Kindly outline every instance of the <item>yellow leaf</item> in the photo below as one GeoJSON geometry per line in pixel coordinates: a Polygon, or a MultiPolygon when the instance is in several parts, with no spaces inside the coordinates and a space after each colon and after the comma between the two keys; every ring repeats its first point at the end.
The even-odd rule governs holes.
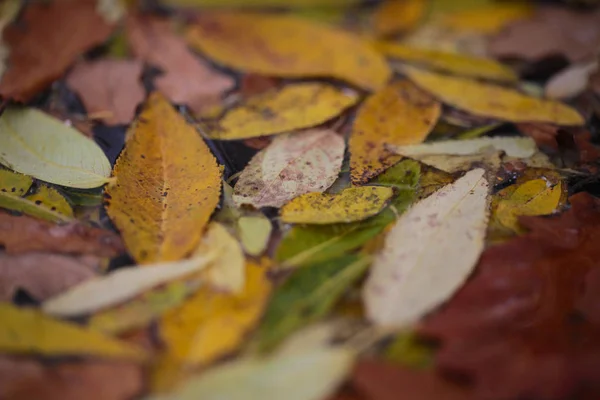
{"type": "Polygon", "coordinates": [[[208,132],[208,136],[213,139],[224,140],[236,140],[264,136],[311,127],[322,123],[338,115],[346,109],[356,103],[359,99],[356,93],[337,89],[330,85],[315,83],[288,84],[280,90],[273,90],[253,97],[228,111],[220,121],[218,126],[208,132]]]}
{"type": "Polygon", "coordinates": [[[410,67],[406,67],[404,71],[413,82],[445,103],[476,115],[500,119],[512,122],[546,122],[561,125],[582,125],[585,121],[576,110],[566,105],[556,101],[536,98],[525,95],[515,90],[504,87],[467,78],[447,76],[410,67]]]}
{"type": "Polygon", "coordinates": [[[147,355],[143,350],[103,335],[97,332],[86,329],[73,324],[52,319],[35,310],[19,308],[7,303],[0,303],[0,352],[4,353],[22,355],[40,355],[53,357],[60,356],[92,356],[106,358],[120,358],[141,361],[146,359],[147,355]]]}
{"type": "Polygon", "coordinates": [[[365,183],[398,161],[399,157],[389,157],[390,153],[385,149],[386,145],[398,146],[403,145],[417,144],[423,142],[436,123],[441,113],[441,104],[409,81],[404,80],[391,84],[368,98],[360,109],[356,118],[349,143],[351,178],[352,183],[356,185],[365,183]]]}
{"type": "Polygon", "coordinates": [[[254,7],[258,8],[275,7],[303,8],[306,7],[319,7],[348,6],[362,2],[360,0],[164,0],[160,3],[176,6],[203,7],[217,7],[221,8],[234,7],[242,7],[249,8],[254,7]]]}
{"type": "Polygon", "coordinates": [[[261,216],[242,216],[237,222],[237,231],[244,249],[249,255],[258,256],[264,252],[268,244],[272,229],[271,222],[265,216],[259,215],[261,216]]]}
{"type": "Polygon", "coordinates": [[[281,220],[287,223],[320,224],[346,223],[363,220],[377,214],[386,207],[393,194],[393,190],[388,187],[365,186],[347,188],[336,194],[310,193],[297,197],[285,205],[281,210],[281,220]]]}
{"type": "Polygon", "coordinates": [[[128,139],[113,171],[116,181],[107,188],[108,201],[107,212],[121,233],[129,251],[138,263],[146,263],[179,260],[195,249],[203,233],[204,228],[219,200],[221,183],[220,172],[214,157],[196,130],[157,92],[150,96],[145,108],[128,132],[128,139]]]}
{"type": "Polygon", "coordinates": [[[380,41],[375,44],[376,48],[378,49],[389,58],[398,59],[411,63],[423,65],[427,67],[458,75],[501,81],[513,82],[518,80],[518,77],[512,69],[492,59],[473,57],[456,53],[446,52],[416,47],[399,43],[380,41]]]}
{"type": "Polygon", "coordinates": [[[533,8],[530,4],[518,3],[515,2],[506,4],[499,2],[495,3],[453,13],[449,13],[441,17],[441,23],[449,27],[457,29],[475,31],[484,34],[492,34],[497,32],[510,22],[529,17],[533,12],[533,8]]]}
{"type": "Polygon", "coordinates": [[[512,194],[509,198],[500,201],[496,210],[496,218],[506,227],[518,232],[522,231],[517,220],[519,216],[525,216],[546,215],[555,212],[559,204],[562,192],[561,186],[561,181],[554,185],[543,179],[534,179],[526,182],[520,185],[512,194]]]}
{"type": "Polygon", "coordinates": [[[428,4],[428,0],[390,0],[382,2],[373,15],[373,29],[377,35],[382,36],[390,35],[411,30],[417,26],[421,22],[425,15],[427,10],[428,4]]]}
{"type": "Polygon", "coordinates": [[[391,76],[391,72],[384,58],[362,39],[347,32],[299,18],[255,13],[214,13],[201,15],[194,26],[189,29],[187,36],[189,43],[215,61],[234,69],[266,75],[289,77],[329,77],[343,80],[365,89],[376,90],[383,86],[391,76]]]}

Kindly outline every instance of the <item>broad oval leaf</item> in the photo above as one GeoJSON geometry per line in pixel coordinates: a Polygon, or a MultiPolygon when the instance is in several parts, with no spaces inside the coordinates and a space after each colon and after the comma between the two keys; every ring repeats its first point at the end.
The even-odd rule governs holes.
{"type": "Polygon", "coordinates": [[[312,130],[279,136],[265,149],[254,156],[242,173],[234,189],[233,201],[236,205],[249,204],[257,208],[266,207],[280,207],[288,201],[295,197],[306,193],[323,191],[333,184],[339,173],[342,165],[345,145],[343,138],[333,131],[329,130],[312,130]]]}
{"type": "Polygon", "coordinates": [[[391,157],[385,146],[390,145],[402,145],[417,144],[423,142],[435,125],[441,113],[441,104],[427,93],[422,90],[409,81],[403,80],[389,85],[367,99],[359,110],[353,126],[349,142],[351,177],[352,183],[356,185],[365,183],[398,161],[398,157],[391,157]]]}
{"type": "Polygon", "coordinates": [[[272,90],[252,97],[227,111],[216,126],[207,133],[210,138],[220,140],[231,140],[244,139],[270,135],[313,127],[335,117],[358,101],[359,97],[355,92],[338,89],[330,85],[317,83],[300,83],[287,85],[279,90],[272,90]]]}
{"type": "Polygon", "coordinates": [[[584,125],[584,119],[575,109],[556,101],[531,97],[514,90],[497,85],[482,82],[467,78],[443,75],[406,66],[403,71],[414,82],[419,86],[447,104],[480,116],[495,118],[512,122],[546,122],[561,125],[584,125]]]}
{"type": "Polygon", "coordinates": [[[268,244],[272,230],[272,226],[270,220],[263,215],[257,215],[253,216],[242,216],[237,222],[237,231],[242,245],[246,253],[253,256],[258,256],[264,252],[268,244]]]}
{"type": "Polygon", "coordinates": [[[214,157],[198,133],[167,101],[161,94],[155,92],[150,97],[143,111],[129,131],[125,148],[119,157],[113,171],[115,181],[105,189],[108,197],[106,211],[121,233],[129,252],[138,263],[148,263],[181,259],[195,249],[203,234],[203,230],[219,201],[221,184],[221,173],[214,157]]]}
{"type": "Polygon", "coordinates": [[[316,193],[310,193],[297,197],[285,205],[281,210],[281,220],[286,223],[309,224],[322,224],[345,223],[360,221],[373,216],[382,211],[387,205],[394,193],[390,187],[363,186],[347,188],[336,194],[316,193]]]}
{"type": "Polygon", "coordinates": [[[15,171],[52,183],[65,186],[79,188],[91,188],[101,186],[109,181],[110,169],[110,163],[101,149],[97,144],[66,124],[38,110],[27,108],[9,108],[3,112],[0,118],[0,163],[15,171]]]}
{"type": "Polygon", "coordinates": [[[414,322],[449,298],[464,282],[476,264],[483,248],[488,218],[488,183],[485,178],[483,169],[474,169],[453,183],[444,187],[415,205],[402,216],[387,235],[384,248],[374,261],[370,275],[363,291],[363,299],[369,319],[379,326],[403,327],[414,322]]]}
{"type": "Polygon", "coordinates": [[[368,90],[376,90],[383,86],[391,76],[391,72],[384,58],[362,39],[347,32],[323,25],[316,24],[301,18],[265,14],[241,13],[204,14],[197,19],[197,23],[188,30],[187,38],[190,44],[214,60],[229,67],[244,71],[273,76],[296,77],[329,77],[341,79],[368,90]]]}

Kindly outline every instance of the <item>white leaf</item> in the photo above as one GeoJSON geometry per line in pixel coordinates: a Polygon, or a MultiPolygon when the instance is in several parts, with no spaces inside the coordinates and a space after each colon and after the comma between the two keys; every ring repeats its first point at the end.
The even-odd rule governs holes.
{"type": "Polygon", "coordinates": [[[598,62],[596,61],[587,63],[575,64],[561,71],[552,77],[547,83],[545,87],[545,95],[550,98],[563,99],[574,97],[584,91],[588,84],[589,77],[598,69],[598,62]]]}
{"type": "Polygon", "coordinates": [[[488,183],[485,178],[483,169],[474,169],[453,183],[444,187],[415,205],[401,216],[387,236],[383,250],[375,259],[368,279],[363,290],[363,296],[368,318],[380,326],[399,328],[413,323],[449,298],[464,282],[476,264],[483,248],[488,218],[488,183]]]}

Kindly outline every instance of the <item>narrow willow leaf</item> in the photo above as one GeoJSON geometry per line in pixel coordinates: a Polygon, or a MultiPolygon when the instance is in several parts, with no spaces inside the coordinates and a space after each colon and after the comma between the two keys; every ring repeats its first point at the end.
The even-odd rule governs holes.
{"type": "Polygon", "coordinates": [[[464,282],[476,264],[483,248],[488,218],[488,195],[489,185],[485,178],[483,169],[474,169],[452,184],[448,185],[416,204],[399,219],[386,237],[385,247],[375,260],[369,277],[363,291],[363,298],[368,318],[377,325],[389,327],[403,327],[414,322],[448,299],[464,282]]]}
{"type": "Polygon", "coordinates": [[[73,324],[52,319],[36,310],[19,308],[9,304],[0,302],[0,352],[18,355],[40,355],[53,357],[60,356],[90,356],[115,359],[127,359],[142,361],[146,359],[147,355],[143,350],[123,342],[105,336],[97,332],[83,328],[73,324]]]}
{"type": "Polygon", "coordinates": [[[416,158],[420,156],[433,155],[470,155],[484,152],[487,148],[491,147],[497,151],[501,151],[505,152],[507,156],[522,158],[526,158],[534,155],[537,149],[535,141],[528,137],[486,137],[466,140],[450,140],[407,146],[390,146],[389,148],[396,153],[407,157],[416,158]]]}
{"type": "Polygon", "coordinates": [[[9,108],[3,112],[0,118],[0,163],[13,170],[47,182],[70,187],[81,188],[91,188],[100,186],[108,182],[111,168],[108,160],[99,146],[73,128],[50,116],[40,111],[28,108],[21,109],[9,108]]]}
{"type": "Polygon", "coordinates": [[[294,331],[327,315],[338,300],[352,283],[359,279],[366,270],[370,263],[370,258],[351,255],[304,267],[298,270],[280,287],[276,291],[271,299],[261,326],[256,334],[257,345],[260,350],[270,350],[294,331]]]}

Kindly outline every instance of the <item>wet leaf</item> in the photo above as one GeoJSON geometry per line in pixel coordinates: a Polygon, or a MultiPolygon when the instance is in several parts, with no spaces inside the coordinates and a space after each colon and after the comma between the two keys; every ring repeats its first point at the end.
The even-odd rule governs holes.
{"type": "Polygon", "coordinates": [[[514,82],[518,80],[518,77],[514,71],[508,67],[488,58],[478,58],[460,54],[416,47],[394,42],[386,42],[382,41],[376,43],[376,48],[389,58],[396,59],[413,64],[421,65],[432,69],[462,76],[492,80],[504,82],[514,82]]]}
{"type": "Polygon", "coordinates": [[[50,221],[61,222],[68,221],[73,219],[73,211],[71,207],[64,197],[55,189],[43,184],[39,185],[36,191],[32,193],[30,189],[33,184],[33,180],[31,177],[13,172],[5,169],[0,169],[0,207],[19,212],[50,221]]]}
{"type": "Polygon", "coordinates": [[[246,253],[252,256],[259,256],[264,252],[268,244],[272,230],[272,225],[268,218],[262,215],[258,215],[256,216],[245,216],[240,218],[237,222],[237,231],[242,245],[246,253]]]}
{"type": "Polygon", "coordinates": [[[365,186],[348,188],[336,194],[316,193],[310,193],[299,196],[283,206],[281,210],[281,220],[286,223],[309,224],[322,224],[345,223],[360,221],[376,215],[386,207],[393,195],[393,190],[386,187],[365,186]]]}
{"type": "Polygon", "coordinates": [[[100,186],[107,182],[110,174],[110,164],[100,147],[77,131],[58,120],[40,111],[29,108],[9,108],[3,112],[0,118],[0,163],[15,171],[37,178],[44,181],[65,186],[80,188],[91,188],[100,186]]]}
{"type": "Polygon", "coordinates": [[[28,3],[19,24],[7,27],[3,34],[3,39],[11,50],[9,54],[8,67],[0,82],[0,93],[4,99],[13,99],[20,102],[27,102],[65,72],[71,63],[82,53],[106,40],[113,29],[95,10],[96,2],[91,0],[65,0],[47,4],[39,3],[28,3]]]}
{"type": "Polygon", "coordinates": [[[583,118],[575,109],[556,101],[531,97],[511,89],[489,83],[481,82],[466,78],[446,76],[405,66],[404,71],[413,82],[445,103],[476,115],[500,119],[512,122],[547,122],[562,125],[582,125],[584,122],[583,118]]]}
{"type": "Polygon", "coordinates": [[[415,205],[401,217],[386,237],[385,247],[375,260],[363,292],[363,299],[369,319],[380,326],[401,327],[414,322],[448,299],[464,282],[475,265],[483,248],[487,223],[487,200],[489,187],[482,169],[475,169],[453,183],[444,187],[415,205]]]}
{"type": "Polygon", "coordinates": [[[331,77],[343,80],[365,89],[376,90],[382,87],[390,78],[391,72],[384,59],[367,43],[349,33],[302,19],[289,16],[273,16],[268,14],[248,13],[215,13],[199,16],[196,24],[189,29],[187,36],[189,43],[212,59],[222,64],[235,69],[267,75],[289,77],[331,77]]]}
{"type": "Polygon", "coordinates": [[[137,15],[131,12],[127,17],[126,22],[127,40],[136,58],[161,69],[164,73],[153,80],[157,89],[175,103],[186,104],[197,114],[220,102],[220,97],[228,90],[233,88],[234,82],[233,78],[212,68],[208,63],[195,56],[188,48],[184,39],[176,35],[172,28],[169,20],[145,15],[137,15]]]}
{"type": "Polygon", "coordinates": [[[249,204],[257,208],[266,207],[280,207],[293,198],[306,193],[324,191],[335,181],[341,168],[344,152],[344,139],[332,130],[309,130],[309,131],[293,133],[279,136],[266,148],[253,157],[242,173],[234,189],[233,201],[238,205],[249,204]]]}
{"type": "Polygon", "coordinates": [[[143,100],[145,96],[144,88],[141,82],[142,69],[143,65],[138,61],[109,59],[101,59],[94,61],[84,61],[77,64],[67,77],[66,81],[69,87],[77,93],[82,100],[87,112],[109,125],[128,124],[133,120],[136,108],[143,100]]]}
{"type": "Polygon", "coordinates": [[[137,361],[142,361],[148,356],[143,350],[73,324],[52,319],[33,309],[18,308],[9,304],[0,302],[0,318],[3,322],[0,326],[0,349],[3,353],[23,355],[28,354],[50,356],[93,356],[103,358],[131,359],[137,361]]]}
{"type": "Polygon", "coordinates": [[[356,185],[364,183],[398,161],[398,157],[391,157],[385,146],[390,145],[400,145],[417,144],[423,142],[435,125],[441,113],[441,104],[424,92],[408,81],[404,80],[389,85],[366,100],[360,109],[353,126],[349,142],[351,177],[352,183],[356,185]]]}
{"type": "Polygon", "coordinates": [[[526,158],[532,156],[536,150],[535,142],[529,138],[515,137],[485,137],[473,139],[440,141],[418,145],[388,147],[396,153],[407,157],[416,158],[429,155],[472,155],[484,152],[491,147],[496,151],[501,151],[512,157],[526,158]]]}
{"type": "Polygon", "coordinates": [[[208,221],[219,200],[221,183],[220,172],[214,157],[195,129],[158,93],[153,93],[137,121],[129,130],[129,137],[113,171],[115,182],[107,187],[106,192],[109,197],[107,212],[121,233],[129,251],[138,263],[179,260],[191,252],[197,245],[208,221]]]}
{"type": "Polygon", "coordinates": [[[375,33],[379,36],[386,36],[409,31],[413,29],[422,21],[426,14],[429,3],[424,0],[386,0],[381,3],[375,11],[373,15],[372,28],[375,33]]]}
{"type": "Polygon", "coordinates": [[[224,140],[232,140],[252,138],[307,128],[321,124],[335,117],[349,107],[355,104],[359,99],[356,93],[337,89],[329,85],[318,83],[298,83],[286,85],[281,89],[276,89],[253,96],[228,111],[219,122],[218,126],[206,133],[213,139],[224,140]]]}
{"type": "Polygon", "coordinates": [[[260,350],[270,350],[293,332],[304,326],[317,321],[329,314],[333,307],[350,286],[361,277],[368,267],[371,261],[369,257],[349,255],[327,261],[306,266],[296,271],[274,293],[270,301],[261,325],[256,335],[256,344],[260,350]]]}

